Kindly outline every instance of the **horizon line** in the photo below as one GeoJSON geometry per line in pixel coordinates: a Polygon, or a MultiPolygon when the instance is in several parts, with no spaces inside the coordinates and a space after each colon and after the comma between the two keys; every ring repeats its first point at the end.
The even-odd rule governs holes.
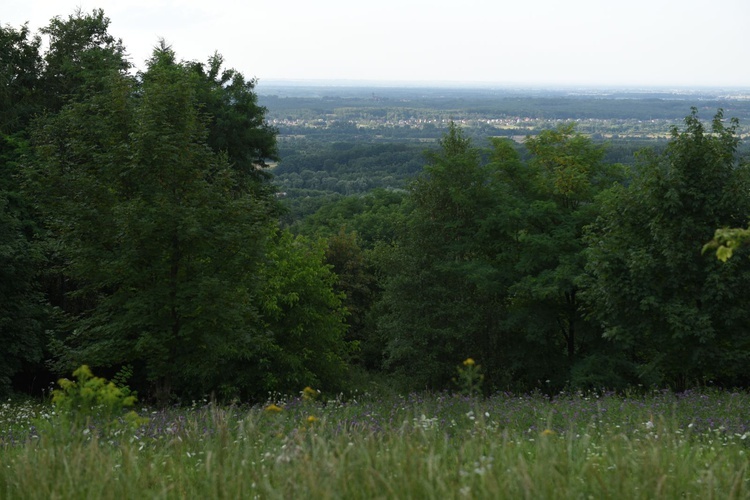
{"type": "Polygon", "coordinates": [[[664,90],[668,89],[691,90],[741,90],[750,91],[750,85],[720,84],[677,84],[653,83],[649,84],[627,83],[563,83],[541,82],[522,82],[443,80],[411,80],[332,78],[261,78],[256,78],[257,85],[321,86],[334,87],[407,87],[438,88],[480,88],[489,89],[493,88],[534,89],[546,90],[555,89],[591,89],[664,90]]]}

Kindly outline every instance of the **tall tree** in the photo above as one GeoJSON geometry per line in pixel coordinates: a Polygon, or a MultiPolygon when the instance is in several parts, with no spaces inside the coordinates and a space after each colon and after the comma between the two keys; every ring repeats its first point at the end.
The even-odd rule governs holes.
{"type": "MultiPolygon", "coordinates": [[[[370,336],[368,330],[368,318],[370,309],[379,291],[373,270],[358,242],[356,233],[347,233],[342,226],[339,233],[328,239],[325,260],[332,268],[337,277],[335,289],[343,295],[343,302],[348,314],[347,319],[348,330],[347,339],[361,348],[367,344],[370,336]]],[[[362,360],[367,363],[372,361],[368,359],[362,360]]]]}
{"type": "Polygon", "coordinates": [[[410,188],[415,207],[405,234],[388,255],[384,266],[388,272],[380,308],[379,329],[386,339],[386,365],[401,373],[415,386],[441,387],[450,382],[456,363],[470,356],[480,359],[487,370],[490,383],[499,383],[505,371],[502,361],[502,333],[498,327],[504,296],[501,273],[495,267],[496,250],[505,243],[502,228],[487,221],[497,221],[496,213],[503,212],[490,181],[490,172],[482,166],[478,151],[458,127],[453,124],[440,144],[440,151],[429,156],[430,163],[410,188]]]}
{"type": "Polygon", "coordinates": [[[24,367],[41,361],[45,343],[44,332],[48,316],[38,284],[39,269],[43,264],[43,256],[38,244],[39,228],[34,218],[31,203],[24,197],[19,180],[19,166],[22,158],[29,150],[27,127],[34,114],[40,111],[39,75],[41,70],[40,39],[32,36],[25,24],[19,30],[0,26],[0,343],[3,347],[0,357],[0,392],[8,391],[13,376],[24,367]]]}
{"type": "MultiPolygon", "coordinates": [[[[599,207],[595,196],[620,179],[617,168],[603,163],[604,149],[577,132],[574,124],[565,124],[528,138],[524,144],[531,156],[527,164],[503,161],[498,164],[498,177],[510,187],[509,194],[519,215],[515,244],[517,251],[513,274],[515,282],[509,287],[510,298],[506,323],[523,341],[521,351],[534,353],[534,357],[516,356],[514,370],[516,376],[527,381],[549,380],[554,388],[569,384],[625,385],[628,381],[609,373],[592,373],[584,366],[590,366],[596,372],[601,366],[594,368],[589,357],[605,355],[613,365],[615,355],[601,344],[601,331],[587,320],[580,296],[585,263],[583,229],[595,219],[599,207]]],[[[495,158],[503,150],[496,139],[495,158]]]]}
{"type": "Polygon", "coordinates": [[[32,37],[27,24],[17,30],[9,26],[0,26],[0,132],[3,136],[16,134],[25,130],[33,114],[39,111],[39,80],[42,67],[42,62],[40,52],[41,40],[37,35],[32,37]]]}
{"type": "Polygon", "coordinates": [[[0,190],[0,343],[4,347],[0,352],[0,395],[10,389],[12,378],[25,366],[41,362],[46,342],[44,333],[49,318],[43,297],[37,285],[38,270],[43,260],[39,247],[34,242],[35,227],[28,221],[25,212],[18,207],[13,194],[0,190]]]}
{"type": "MultiPolygon", "coordinates": [[[[258,104],[258,97],[254,90],[257,81],[253,79],[247,80],[238,70],[223,68],[224,61],[222,56],[218,53],[211,56],[206,64],[194,62],[188,65],[197,76],[197,96],[208,119],[208,133],[207,142],[212,149],[218,152],[226,152],[230,161],[241,174],[259,181],[268,181],[269,175],[263,169],[269,160],[279,160],[276,139],[277,131],[266,122],[265,117],[266,109],[258,104]]],[[[270,187],[269,183],[259,182],[267,191],[270,187]]]]}
{"type": "Polygon", "coordinates": [[[46,120],[37,135],[39,162],[31,177],[36,183],[38,199],[46,201],[47,217],[64,256],[64,273],[79,283],[75,295],[84,298],[71,336],[67,339],[62,362],[101,365],[136,363],[164,398],[173,389],[196,392],[211,387],[220,376],[221,360],[250,357],[253,350],[254,326],[259,324],[257,297],[259,286],[257,272],[271,223],[266,205],[251,195],[248,180],[233,168],[226,155],[214,153],[207,144],[207,129],[200,108],[194,72],[184,64],[177,63],[173,51],[163,46],[155,51],[137,91],[136,82],[116,70],[110,73],[103,91],[67,105],[59,114],[46,120]]]}
{"type": "Polygon", "coordinates": [[[90,15],[79,10],[65,19],[58,16],[52,19],[48,25],[39,31],[47,37],[48,47],[44,55],[44,61],[40,84],[43,89],[44,103],[45,108],[53,112],[58,110],[71,99],[77,99],[103,90],[103,82],[114,72],[125,73],[130,67],[123,43],[108,32],[110,21],[101,9],[95,9],[90,15]]]}
{"type": "Polygon", "coordinates": [[[589,237],[589,270],[592,276],[586,298],[591,305],[594,318],[604,326],[606,337],[623,345],[640,365],[643,379],[649,382],[674,384],[681,387],[704,378],[732,382],[741,377],[750,357],[750,313],[746,292],[750,277],[750,262],[746,259],[734,259],[726,265],[700,252],[717,227],[742,225],[750,214],[750,168],[736,159],[738,140],[736,119],[725,124],[722,112],[717,113],[709,128],[699,120],[694,108],[682,130],[674,127],[668,147],[662,154],[645,154],[638,174],[629,186],[616,189],[606,199],[602,215],[592,227],[589,237]]]}

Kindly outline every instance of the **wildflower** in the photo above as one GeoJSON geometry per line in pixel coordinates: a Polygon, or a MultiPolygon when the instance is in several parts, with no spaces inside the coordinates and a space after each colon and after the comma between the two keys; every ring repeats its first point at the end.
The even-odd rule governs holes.
{"type": "Polygon", "coordinates": [[[305,400],[314,400],[318,395],[318,391],[315,390],[308,386],[303,389],[302,394],[302,398],[305,400]]]}
{"type": "Polygon", "coordinates": [[[316,422],[320,420],[316,417],[312,415],[311,415],[307,417],[307,422],[311,424],[315,423],[316,422]]]}
{"type": "Polygon", "coordinates": [[[548,436],[555,435],[556,433],[556,432],[552,430],[547,428],[548,429],[543,430],[541,434],[543,436],[548,436]]]}
{"type": "Polygon", "coordinates": [[[283,409],[275,404],[271,404],[265,408],[265,411],[269,413],[278,413],[282,411],[283,409]]]}
{"type": "Polygon", "coordinates": [[[468,367],[473,366],[475,365],[475,361],[470,357],[463,361],[463,365],[468,367]]]}

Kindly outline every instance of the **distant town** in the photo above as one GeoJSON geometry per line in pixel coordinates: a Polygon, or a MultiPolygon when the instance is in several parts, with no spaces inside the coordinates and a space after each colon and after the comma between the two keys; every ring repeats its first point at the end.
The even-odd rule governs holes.
{"type": "Polygon", "coordinates": [[[740,136],[750,135],[750,89],[616,89],[594,88],[527,89],[483,86],[469,87],[409,87],[354,85],[350,82],[339,85],[314,85],[301,82],[271,82],[258,85],[259,100],[268,110],[268,121],[280,130],[282,141],[285,136],[301,136],[328,131],[335,134],[358,130],[362,137],[377,140],[383,130],[402,130],[404,138],[428,140],[436,138],[435,129],[445,129],[451,121],[481,136],[508,136],[518,140],[565,122],[576,122],[579,131],[596,139],[663,139],[669,136],[671,127],[680,122],[694,105],[709,120],[718,109],[723,109],[726,117],[739,119],[740,136]]]}

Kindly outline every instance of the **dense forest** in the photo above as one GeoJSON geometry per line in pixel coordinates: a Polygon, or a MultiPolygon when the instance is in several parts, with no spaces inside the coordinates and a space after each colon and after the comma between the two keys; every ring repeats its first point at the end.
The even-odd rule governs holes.
{"type": "MultiPolygon", "coordinates": [[[[267,119],[278,131],[279,162],[273,164],[274,183],[284,195],[293,220],[303,219],[323,203],[322,198],[366,193],[376,188],[403,189],[425,166],[424,150],[434,150],[451,123],[460,125],[464,134],[481,150],[489,151],[493,136],[513,139],[522,158],[528,160],[528,151],[521,146],[525,138],[564,124],[575,124],[577,131],[604,146],[604,162],[633,166],[636,162],[636,153],[644,148],[662,150],[670,136],[672,126],[682,120],[693,105],[701,115],[710,117],[719,109],[741,121],[737,131],[743,137],[750,133],[750,100],[746,91],[734,89],[589,89],[585,88],[553,89],[515,89],[504,87],[423,88],[417,87],[361,86],[355,87],[271,82],[258,86],[259,102],[267,108],[267,119]]],[[[740,143],[738,152],[748,153],[748,145],[740,143]]]]}
{"type": "Polygon", "coordinates": [[[108,32],[109,20],[101,10],[54,19],[36,35],[25,26],[0,28],[0,392],[41,393],[54,379],[86,364],[163,404],[210,394],[217,399],[263,400],[269,392],[297,392],[307,385],[331,392],[364,389],[374,379],[404,390],[453,388],[457,364],[468,357],[476,361],[484,392],[715,385],[747,387],[750,355],[750,260],[743,230],[750,218],[750,167],[743,154],[741,121],[750,116],[743,101],[695,98],[695,103],[649,95],[634,101],[505,95],[502,112],[483,99],[468,100],[444,90],[439,105],[385,103],[381,97],[354,95],[335,99],[258,95],[255,80],[227,67],[218,53],[201,62],[179,60],[175,50],[161,42],[140,72],[127,59],[125,46],[108,32]]]}

